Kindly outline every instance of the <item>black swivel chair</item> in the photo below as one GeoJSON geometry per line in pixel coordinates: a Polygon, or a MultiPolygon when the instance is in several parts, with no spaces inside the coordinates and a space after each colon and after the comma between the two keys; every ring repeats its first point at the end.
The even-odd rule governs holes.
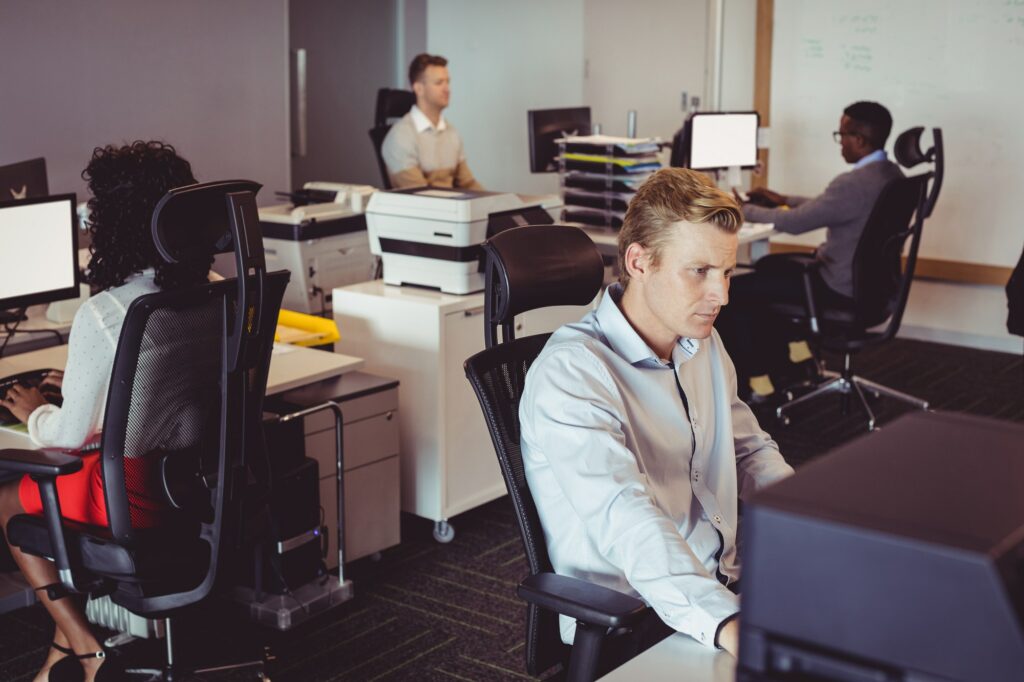
{"type": "Polygon", "coordinates": [[[382,88],[378,90],[373,128],[368,132],[373,144],[381,175],[384,189],[392,189],[388,172],[381,153],[383,142],[392,125],[392,120],[405,116],[416,102],[415,93],[405,90],[382,88]]]}
{"type": "MultiPolygon", "coordinates": [[[[9,522],[8,541],[28,553],[55,560],[62,584],[50,588],[51,599],[77,593],[108,596],[115,603],[140,616],[165,619],[167,659],[162,669],[130,671],[177,680],[187,676],[173,657],[171,616],[209,596],[221,569],[248,529],[241,510],[250,470],[266,457],[261,426],[262,407],[277,316],[289,273],[266,273],[255,200],[259,185],[248,181],[225,181],[173,189],[157,204],[152,223],[154,239],[164,259],[173,262],[189,254],[234,252],[239,278],[142,296],[129,306],[118,343],[102,431],[102,468],[109,529],[62,521],[55,477],[81,469],[80,457],[57,450],[0,450],[0,469],[30,474],[40,485],[44,516],[19,515],[9,522]],[[152,492],[155,481],[140,479],[142,458],[155,458],[159,464],[158,484],[170,509],[165,524],[145,528],[126,491],[143,487],[152,492]]],[[[262,659],[215,668],[254,667],[262,674],[267,655],[262,659]]]]}
{"type": "Polygon", "coordinates": [[[531,574],[518,587],[518,595],[528,603],[525,652],[527,672],[535,676],[558,664],[566,665],[568,681],[593,680],[600,670],[615,666],[638,652],[641,645],[631,637],[633,627],[667,635],[671,632],[648,606],[634,597],[575,578],[555,574],[548,556],[544,533],[526,480],[520,447],[519,405],[527,372],[551,334],[541,334],[515,339],[513,318],[521,313],[547,306],[589,304],[600,291],[604,273],[602,258],[590,238],[578,228],[559,225],[538,225],[510,229],[491,238],[482,246],[486,254],[485,331],[486,349],[466,360],[465,370],[482,408],[516,516],[531,574]],[[558,613],[574,618],[578,624],[572,650],[561,642],[558,613]],[[499,343],[498,328],[502,330],[503,341],[499,343]]]}
{"type": "Polygon", "coordinates": [[[789,412],[795,407],[824,394],[840,393],[842,413],[847,412],[850,394],[856,395],[868,418],[868,431],[875,429],[875,417],[864,395],[864,389],[877,397],[883,395],[910,403],[922,409],[928,409],[928,402],[854,375],[851,362],[852,356],[862,349],[887,342],[895,337],[901,323],[914,273],[925,215],[928,183],[933,174],[929,172],[917,176],[892,180],[886,185],[876,201],[855,251],[853,263],[854,293],[852,303],[841,305],[834,301],[824,304],[815,298],[811,275],[819,265],[812,257],[793,258],[780,262],[780,266],[800,269],[804,279],[805,302],[801,304],[771,304],[771,310],[803,328],[816,355],[822,349],[842,354],[844,361],[841,373],[822,371],[821,381],[808,392],[790,400],[776,409],[776,415],[785,425],[790,422],[789,412]],[[908,238],[910,245],[905,264],[901,265],[901,257],[908,238]],[[878,331],[872,330],[887,321],[886,326],[878,331]]]}

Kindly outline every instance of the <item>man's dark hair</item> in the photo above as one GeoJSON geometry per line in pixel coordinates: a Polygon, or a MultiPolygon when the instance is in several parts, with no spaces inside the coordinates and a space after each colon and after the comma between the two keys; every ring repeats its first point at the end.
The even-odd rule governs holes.
{"type": "Polygon", "coordinates": [[[438,55],[432,55],[425,53],[421,53],[414,58],[410,64],[408,73],[410,85],[420,80],[428,66],[434,66],[445,67],[448,63],[447,59],[438,55]]]}
{"type": "Polygon", "coordinates": [[[856,132],[860,134],[873,149],[883,149],[892,127],[892,117],[887,108],[876,102],[860,101],[850,105],[843,111],[856,125],[856,132]]]}
{"type": "Polygon", "coordinates": [[[95,289],[104,290],[124,284],[127,278],[148,268],[155,268],[155,283],[162,289],[172,289],[200,283],[206,280],[213,256],[170,264],[161,257],[152,238],[150,224],[152,213],[159,200],[171,189],[196,183],[189,162],[178,155],[171,145],[155,141],[136,141],[123,146],[110,145],[94,149],[92,156],[82,175],[90,190],[88,229],[92,236],[90,263],[86,271],[86,279],[95,289]]]}

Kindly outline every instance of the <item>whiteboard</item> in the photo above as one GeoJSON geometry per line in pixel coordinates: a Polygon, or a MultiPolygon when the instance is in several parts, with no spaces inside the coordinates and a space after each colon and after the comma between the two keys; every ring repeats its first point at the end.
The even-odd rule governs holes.
{"type": "MultiPolygon", "coordinates": [[[[918,125],[943,128],[946,158],[944,184],[933,215],[925,225],[921,247],[921,257],[1013,267],[1024,243],[1024,222],[1019,215],[1024,204],[1024,0],[902,0],[896,3],[871,0],[775,0],[772,64],[770,186],[783,193],[810,196],[820,193],[834,176],[848,169],[831,137],[845,106],[857,100],[875,100],[890,109],[895,123],[886,148],[890,151],[898,133],[918,125]]],[[[921,136],[926,150],[931,132],[921,136]]]]}

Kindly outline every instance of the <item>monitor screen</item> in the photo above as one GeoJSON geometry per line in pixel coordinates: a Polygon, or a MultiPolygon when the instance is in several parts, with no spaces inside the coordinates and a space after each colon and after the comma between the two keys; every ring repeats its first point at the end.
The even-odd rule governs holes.
{"type": "Polygon", "coordinates": [[[530,162],[530,170],[534,173],[557,171],[558,146],[556,140],[566,135],[589,135],[591,130],[591,114],[589,106],[560,109],[534,110],[528,111],[528,123],[530,162]]]}
{"type": "Polygon", "coordinates": [[[48,187],[46,166],[44,157],[3,166],[0,166],[0,202],[19,199],[42,197],[49,194],[48,187]]]}
{"type": "Polygon", "coordinates": [[[0,202],[0,310],[16,309],[36,304],[78,297],[80,278],[77,263],[77,233],[75,217],[75,194],[68,194],[12,201],[0,202]]]}
{"type": "Polygon", "coordinates": [[[730,113],[698,112],[692,116],[691,127],[689,168],[707,170],[733,167],[752,168],[757,164],[757,135],[759,120],[757,112],[730,113]]]}

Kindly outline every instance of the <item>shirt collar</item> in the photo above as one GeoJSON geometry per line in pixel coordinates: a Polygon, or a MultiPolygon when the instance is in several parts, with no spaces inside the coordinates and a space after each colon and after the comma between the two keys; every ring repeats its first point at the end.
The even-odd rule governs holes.
{"type": "Polygon", "coordinates": [[[447,123],[442,113],[436,128],[430,120],[417,105],[413,105],[410,111],[411,117],[417,133],[421,133],[430,129],[434,129],[439,132],[447,129],[447,123]]]}
{"type": "Polygon", "coordinates": [[[887,160],[887,155],[884,149],[879,149],[874,151],[862,158],[854,164],[854,170],[873,163],[887,160]]]}
{"type": "MultiPolygon", "coordinates": [[[[623,314],[619,306],[624,291],[621,284],[613,283],[607,288],[595,314],[601,330],[609,344],[616,353],[634,365],[646,361],[653,361],[663,365],[657,356],[635,330],[623,314]]],[[[689,359],[696,354],[700,345],[698,339],[680,338],[673,349],[672,360],[676,365],[689,359]]]]}

